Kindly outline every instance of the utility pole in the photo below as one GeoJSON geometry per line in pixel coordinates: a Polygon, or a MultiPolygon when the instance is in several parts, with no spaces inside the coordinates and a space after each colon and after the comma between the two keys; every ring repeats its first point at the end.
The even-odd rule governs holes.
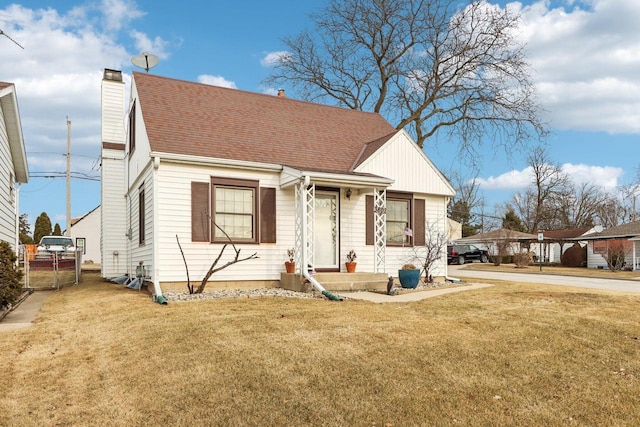
{"type": "Polygon", "coordinates": [[[67,146],[66,169],[66,217],[67,223],[65,235],[70,237],[71,219],[71,199],[70,170],[71,172],[70,163],[71,135],[71,122],[67,115],[67,146]]]}

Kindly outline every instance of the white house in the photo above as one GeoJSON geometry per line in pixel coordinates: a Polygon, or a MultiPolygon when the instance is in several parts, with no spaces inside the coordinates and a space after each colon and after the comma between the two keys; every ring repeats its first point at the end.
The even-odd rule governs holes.
{"type": "MultiPolygon", "coordinates": [[[[192,281],[201,279],[230,236],[244,256],[256,252],[259,258],[222,270],[211,277],[211,286],[278,286],[288,248],[294,248],[299,274],[305,274],[308,267],[320,271],[343,272],[347,251],[357,252],[358,271],[394,274],[406,260],[407,251],[428,241],[427,229],[447,232],[446,207],[455,190],[405,131],[395,129],[379,115],[290,99],[284,96],[265,95],[133,72],[131,95],[125,111],[123,105],[125,89],[120,71],[105,70],[102,86],[102,277],[134,272],[142,261],[158,295],[165,285],[187,282],[183,253],[192,281]]],[[[432,276],[446,277],[446,248],[442,248],[443,255],[432,276]]],[[[224,260],[232,256],[228,247],[224,260]]]]}
{"type": "Polygon", "coordinates": [[[29,174],[16,93],[14,84],[10,83],[0,82],[0,239],[10,243],[15,252],[19,243],[19,191],[22,184],[27,183],[29,174]]]}
{"type": "Polygon", "coordinates": [[[101,261],[100,242],[101,207],[99,206],[84,215],[80,217],[72,219],[70,231],[70,237],[73,238],[77,248],[82,250],[82,259],[83,263],[98,263],[101,261]]]}
{"type": "Polygon", "coordinates": [[[608,268],[606,258],[607,254],[613,252],[624,256],[625,260],[625,268],[636,270],[640,270],[640,221],[634,221],[628,223],[595,232],[582,236],[580,239],[588,242],[587,249],[587,268],[594,268],[605,269],[608,268]]]}

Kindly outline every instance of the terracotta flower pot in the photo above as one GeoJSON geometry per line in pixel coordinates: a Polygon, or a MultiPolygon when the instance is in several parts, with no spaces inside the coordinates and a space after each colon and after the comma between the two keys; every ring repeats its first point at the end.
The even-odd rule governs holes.
{"type": "Polygon", "coordinates": [[[287,261],[285,263],[286,272],[289,273],[295,273],[295,262],[291,262],[287,261]]]}
{"type": "Polygon", "coordinates": [[[357,262],[346,262],[345,264],[347,272],[350,273],[356,272],[355,271],[357,262]]]}

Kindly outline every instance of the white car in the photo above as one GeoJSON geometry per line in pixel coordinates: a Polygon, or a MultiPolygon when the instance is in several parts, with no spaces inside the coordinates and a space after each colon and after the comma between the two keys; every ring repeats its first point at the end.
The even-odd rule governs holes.
{"type": "Polygon", "coordinates": [[[75,247],[73,239],[71,237],[61,236],[43,236],[37,247],[37,258],[52,258],[56,252],[59,258],[71,258],[75,257],[75,247]]]}

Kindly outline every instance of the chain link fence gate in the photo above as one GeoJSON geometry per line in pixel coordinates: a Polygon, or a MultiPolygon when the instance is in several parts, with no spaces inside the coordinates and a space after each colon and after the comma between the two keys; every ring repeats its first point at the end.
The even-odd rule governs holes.
{"type": "Polygon", "coordinates": [[[78,284],[80,279],[82,259],[82,251],[76,251],[74,258],[61,257],[59,252],[50,252],[47,257],[39,257],[27,250],[21,244],[19,254],[20,265],[24,274],[24,287],[29,289],[40,290],[60,289],[62,287],[78,284]]]}

